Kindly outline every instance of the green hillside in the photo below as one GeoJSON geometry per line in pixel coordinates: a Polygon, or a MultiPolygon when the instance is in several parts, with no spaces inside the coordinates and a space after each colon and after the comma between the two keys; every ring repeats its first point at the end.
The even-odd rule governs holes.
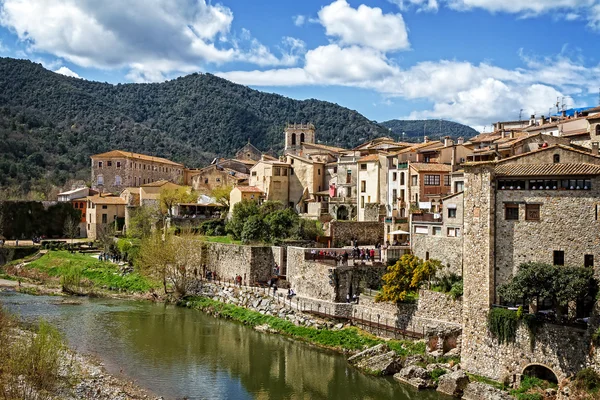
{"type": "Polygon", "coordinates": [[[300,101],[251,89],[208,74],[194,74],[163,83],[114,85],[73,78],[54,73],[31,61],[0,58],[0,188],[5,195],[10,190],[48,192],[53,185],[63,185],[69,178],[89,179],[89,156],[113,149],[121,149],[166,157],[195,168],[204,165],[217,156],[230,156],[249,139],[262,151],[280,151],[283,146],[283,130],[286,122],[313,122],[317,128],[317,139],[323,143],[348,147],[357,145],[361,139],[369,139],[386,134],[387,130],[354,111],[329,102],[314,100],[300,101]]]}
{"type": "Polygon", "coordinates": [[[472,128],[455,122],[444,120],[391,120],[380,123],[385,127],[391,130],[395,137],[402,138],[402,132],[405,132],[404,139],[414,141],[422,141],[424,135],[428,136],[430,139],[437,140],[441,137],[448,136],[455,138],[462,137],[466,139],[476,136],[479,132],[472,128]]]}

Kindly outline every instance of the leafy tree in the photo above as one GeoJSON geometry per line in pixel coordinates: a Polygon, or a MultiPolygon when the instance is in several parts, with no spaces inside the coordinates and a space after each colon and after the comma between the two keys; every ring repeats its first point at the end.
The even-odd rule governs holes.
{"type": "Polygon", "coordinates": [[[173,247],[174,262],[168,266],[167,273],[167,277],[173,285],[178,296],[181,297],[187,295],[188,286],[190,279],[193,275],[192,271],[200,265],[201,261],[197,235],[190,230],[185,230],[178,236],[174,237],[170,243],[173,247]]]}
{"type": "Polygon", "coordinates": [[[111,222],[107,224],[98,224],[96,230],[96,241],[103,252],[107,253],[111,251],[111,249],[114,245],[115,235],[115,226],[111,222]]]}
{"type": "Polygon", "coordinates": [[[211,191],[210,196],[214,198],[216,202],[222,205],[226,209],[230,209],[230,193],[234,186],[228,185],[230,186],[224,186],[215,188],[211,191]]]}
{"type": "Polygon", "coordinates": [[[405,254],[395,264],[388,267],[387,272],[382,278],[384,282],[382,289],[376,297],[376,301],[384,301],[399,302],[404,301],[411,292],[417,290],[422,283],[428,279],[435,272],[435,268],[441,264],[436,260],[430,260],[426,262],[411,254],[405,254]]]}
{"type": "Polygon", "coordinates": [[[138,258],[135,259],[138,266],[145,274],[161,281],[163,285],[164,293],[168,293],[167,281],[169,266],[174,265],[176,257],[173,244],[172,244],[174,237],[171,233],[165,233],[164,237],[159,231],[154,231],[151,235],[144,238],[141,243],[138,258]]]}
{"type": "Polygon", "coordinates": [[[298,224],[299,216],[290,208],[273,211],[266,215],[264,219],[269,235],[271,241],[284,238],[289,237],[294,225],[298,224]]]}
{"type": "Polygon", "coordinates": [[[244,244],[249,244],[247,243],[262,241],[266,232],[265,225],[260,215],[253,215],[248,218],[244,224],[243,229],[241,235],[241,239],[244,244]]]}
{"type": "Polygon", "coordinates": [[[243,200],[235,205],[232,214],[232,216],[228,223],[226,228],[228,233],[232,235],[234,239],[239,240],[241,239],[243,228],[244,230],[244,225],[248,218],[254,215],[258,215],[260,211],[258,204],[254,201],[247,200],[243,200]]]}
{"type": "Polygon", "coordinates": [[[156,206],[144,205],[136,208],[133,212],[131,217],[127,234],[132,237],[142,238],[150,235],[153,227],[160,219],[160,212],[156,206]]]}
{"type": "Polygon", "coordinates": [[[159,201],[161,210],[163,214],[166,214],[171,217],[172,215],[172,210],[173,206],[180,203],[184,203],[193,202],[197,201],[197,194],[185,187],[180,187],[178,188],[165,188],[160,191],[159,201]]]}

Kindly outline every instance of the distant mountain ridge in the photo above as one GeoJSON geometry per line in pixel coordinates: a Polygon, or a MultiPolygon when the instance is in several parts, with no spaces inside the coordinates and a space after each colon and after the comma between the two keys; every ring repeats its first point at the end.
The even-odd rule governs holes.
{"type": "Polygon", "coordinates": [[[401,140],[403,131],[405,133],[404,138],[413,141],[422,141],[424,136],[428,136],[431,140],[438,140],[442,137],[447,136],[454,138],[462,137],[468,139],[479,134],[479,132],[468,126],[455,122],[444,120],[395,120],[384,121],[379,124],[389,129],[401,140]]]}

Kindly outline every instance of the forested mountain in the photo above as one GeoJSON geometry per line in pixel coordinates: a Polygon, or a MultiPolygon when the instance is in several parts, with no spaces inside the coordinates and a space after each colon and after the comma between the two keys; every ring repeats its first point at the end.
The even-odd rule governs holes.
{"type": "MultiPolygon", "coordinates": [[[[389,130],[354,111],[332,103],[312,99],[301,101],[251,89],[209,74],[194,74],[163,83],[147,84],[112,84],[88,81],[54,73],[33,62],[0,57],[0,198],[11,192],[33,192],[48,193],[52,187],[64,185],[69,179],[90,180],[90,155],[118,149],[165,157],[192,167],[207,165],[216,156],[231,156],[249,140],[262,151],[279,152],[283,147],[283,130],[287,122],[311,122],[317,127],[317,140],[322,143],[350,148],[365,140],[390,134],[389,130]]],[[[388,121],[386,126],[391,127],[399,136],[403,130],[410,136],[423,132],[423,121],[388,121]]],[[[471,136],[462,125],[444,121],[443,127],[451,135],[471,136]]],[[[432,122],[431,132],[437,132],[437,126],[432,122]]]]}
{"type": "Polygon", "coordinates": [[[428,136],[431,140],[438,140],[444,136],[450,136],[454,138],[462,137],[468,139],[480,133],[468,126],[454,122],[445,120],[390,120],[380,123],[385,127],[391,129],[392,133],[400,137],[405,133],[404,138],[415,140],[415,139],[422,140],[424,135],[428,136]]]}
{"type": "Polygon", "coordinates": [[[30,190],[47,191],[50,184],[62,185],[69,178],[89,179],[90,155],[114,149],[121,149],[165,157],[195,167],[204,165],[217,156],[230,156],[249,140],[262,151],[280,151],[283,146],[283,130],[286,122],[313,122],[317,128],[317,140],[332,145],[354,146],[363,140],[385,135],[388,131],[355,111],[327,102],[315,100],[300,101],[251,89],[208,74],[194,74],[163,83],[151,84],[111,84],[87,81],[56,74],[30,61],[0,58],[0,185],[2,190],[17,186],[26,192],[30,190]]]}

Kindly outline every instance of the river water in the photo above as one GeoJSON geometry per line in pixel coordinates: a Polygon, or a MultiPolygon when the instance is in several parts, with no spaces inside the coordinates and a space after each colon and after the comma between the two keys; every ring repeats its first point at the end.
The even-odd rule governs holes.
{"type": "Polygon", "coordinates": [[[81,352],[97,356],[104,362],[109,373],[117,376],[121,374],[157,395],[170,399],[301,399],[394,399],[435,400],[443,398],[434,392],[418,392],[389,378],[370,377],[349,366],[342,355],[320,349],[279,336],[260,333],[238,323],[215,318],[198,311],[161,304],[103,299],[77,299],[81,305],[60,304],[66,299],[47,296],[33,296],[12,292],[0,292],[0,303],[28,323],[44,318],[63,331],[71,347],[81,352]]]}

